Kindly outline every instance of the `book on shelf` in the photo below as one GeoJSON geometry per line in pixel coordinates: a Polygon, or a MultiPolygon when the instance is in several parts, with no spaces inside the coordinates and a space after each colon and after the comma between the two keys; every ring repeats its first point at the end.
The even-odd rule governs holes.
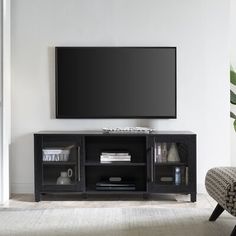
{"type": "Polygon", "coordinates": [[[122,162],[130,162],[131,160],[131,155],[127,152],[102,152],[100,156],[100,162],[103,163],[122,162]]]}
{"type": "Polygon", "coordinates": [[[113,161],[107,160],[109,161],[105,160],[106,161],[103,160],[99,162],[103,164],[116,163],[122,163],[127,162],[125,163],[130,163],[130,161],[119,161],[121,160],[117,161],[113,161]]]}
{"type": "Polygon", "coordinates": [[[116,156],[130,156],[128,152],[102,152],[101,155],[116,156]]]}
{"type": "Polygon", "coordinates": [[[121,159],[115,160],[105,159],[101,159],[100,162],[103,163],[108,163],[121,162],[131,162],[131,160],[121,159]]]}
{"type": "Polygon", "coordinates": [[[167,148],[167,143],[159,143],[155,142],[154,149],[154,162],[157,163],[167,163],[167,153],[168,155],[167,148]]]}
{"type": "Polygon", "coordinates": [[[130,161],[131,157],[132,156],[103,156],[103,155],[99,157],[102,159],[108,159],[112,160],[127,159],[128,160],[129,159],[130,161]]]}
{"type": "Polygon", "coordinates": [[[181,182],[182,185],[188,185],[188,167],[182,166],[183,167],[178,167],[180,168],[181,182]]]}

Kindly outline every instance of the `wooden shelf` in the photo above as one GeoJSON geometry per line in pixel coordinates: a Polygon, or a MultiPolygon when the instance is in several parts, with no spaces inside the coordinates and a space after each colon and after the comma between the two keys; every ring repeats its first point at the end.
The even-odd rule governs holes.
{"type": "Polygon", "coordinates": [[[187,166],[187,163],[185,162],[164,162],[166,163],[162,162],[164,163],[155,163],[155,166],[187,166]]]}
{"type": "Polygon", "coordinates": [[[118,162],[108,163],[92,162],[87,162],[86,161],[85,166],[146,166],[146,163],[140,163],[124,162],[118,162]]]}
{"type": "Polygon", "coordinates": [[[189,193],[189,185],[182,184],[180,185],[176,185],[172,184],[170,185],[160,184],[156,184],[156,193],[180,193],[182,192],[189,193]]]}
{"type": "Polygon", "coordinates": [[[56,181],[47,181],[42,184],[45,186],[61,186],[59,187],[63,186],[61,187],[66,186],[72,186],[76,184],[76,182],[74,181],[70,183],[72,184],[64,184],[66,185],[62,184],[64,185],[60,184],[57,184],[56,181]]]}
{"type": "Polygon", "coordinates": [[[43,161],[43,165],[76,165],[77,163],[76,162],[66,161],[67,162],[63,161],[65,162],[59,161],[43,161]]]}

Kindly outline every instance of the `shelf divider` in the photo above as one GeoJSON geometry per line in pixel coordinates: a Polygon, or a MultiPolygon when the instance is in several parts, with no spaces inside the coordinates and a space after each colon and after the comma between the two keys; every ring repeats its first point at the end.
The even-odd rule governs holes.
{"type": "Polygon", "coordinates": [[[106,163],[94,162],[88,161],[90,162],[85,162],[85,166],[146,166],[146,163],[144,162],[140,163],[124,162],[120,162],[106,163]]]}
{"type": "Polygon", "coordinates": [[[75,162],[69,161],[64,162],[60,161],[43,161],[43,165],[76,165],[76,162],[74,161],[75,162]]]}

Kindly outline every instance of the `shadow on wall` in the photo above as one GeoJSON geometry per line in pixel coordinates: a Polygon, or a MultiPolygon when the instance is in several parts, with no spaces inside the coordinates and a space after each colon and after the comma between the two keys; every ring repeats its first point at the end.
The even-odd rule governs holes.
{"type": "Polygon", "coordinates": [[[51,119],[55,119],[56,118],[55,105],[55,47],[48,47],[48,64],[49,82],[49,87],[48,85],[50,100],[50,117],[51,119]]]}
{"type": "Polygon", "coordinates": [[[29,133],[24,135],[16,137],[12,142],[9,147],[10,161],[10,176],[11,190],[10,188],[11,193],[28,193],[33,192],[34,174],[34,140],[33,133],[29,133]]]}
{"type": "Polygon", "coordinates": [[[137,128],[138,127],[141,127],[154,128],[153,119],[138,119],[136,123],[137,128]]]}

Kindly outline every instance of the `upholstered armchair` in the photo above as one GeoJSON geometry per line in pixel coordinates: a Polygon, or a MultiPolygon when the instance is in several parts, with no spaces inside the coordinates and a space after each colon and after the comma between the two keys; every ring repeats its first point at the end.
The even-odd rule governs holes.
{"type": "MultiPolygon", "coordinates": [[[[207,191],[212,198],[218,203],[212,214],[209,219],[209,221],[215,221],[221,214],[224,210],[228,211],[231,215],[236,216],[236,167],[216,167],[218,168],[213,168],[208,171],[206,175],[205,182],[205,184],[207,191]]],[[[236,226],[235,226],[231,234],[231,236],[236,236],[236,226]]]]}

